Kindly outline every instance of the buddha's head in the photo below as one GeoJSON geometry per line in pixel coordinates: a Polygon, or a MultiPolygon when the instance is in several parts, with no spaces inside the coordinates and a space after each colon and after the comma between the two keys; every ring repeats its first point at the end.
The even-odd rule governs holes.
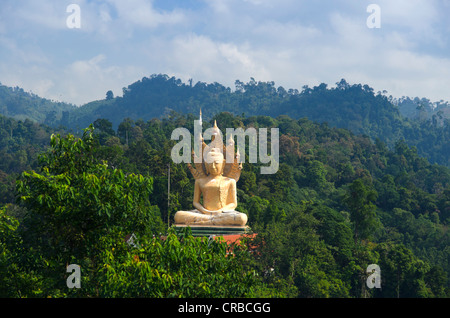
{"type": "Polygon", "coordinates": [[[207,154],[206,158],[205,163],[206,170],[208,174],[214,176],[222,175],[225,164],[224,156],[220,150],[220,149],[216,148],[212,148],[207,154]]]}

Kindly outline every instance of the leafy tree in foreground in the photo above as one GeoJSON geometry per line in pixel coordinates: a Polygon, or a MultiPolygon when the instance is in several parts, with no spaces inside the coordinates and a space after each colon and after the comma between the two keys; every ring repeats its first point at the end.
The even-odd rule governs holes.
{"type": "Polygon", "coordinates": [[[42,165],[40,171],[25,171],[17,182],[18,201],[26,207],[28,212],[23,221],[21,232],[24,246],[37,261],[35,265],[37,271],[42,271],[45,277],[50,277],[54,282],[49,288],[66,288],[64,276],[67,264],[78,263],[83,269],[96,268],[99,254],[105,247],[105,238],[111,238],[112,243],[118,239],[124,240],[129,235],[134,234],[138,236],[161,231],[162,225],[158,208],[149,204],[149,197],[152,191],[152,179],[133,174],[125,175],[121,170],[109,168],[106,162],[98,163],[94,158],[93,127],[87,128],[80,140],[69,134],[64,138],[53,135],[51,139],[51,149],[40,157],[42,165]]]}
{"type": "Polygon", "coordinates": [[[223,240],[193,237],[188,230],[180,236],[176,235],[173,230],[169,230],[168,236],[163,239],[158,237],[141,239],[137,247],[131,248],[124,242],[118,242],[113,249],[105,249],[102,254],[104,264],[96,278],[95,284],[90,284],[88,289],[80,290],[80,293],[96,294],[101,297],[206,297],[243,297],[257,295],[261,286],[256,274],[248,265],[248,254],[243,245],[235,245],[231,247],[223,240]]]}
{"type": "Polygon", "coordinates": [[[7,213],[7,207],[0,208],[0,297],[14,297],[31,296],[39,294],[38,279],[35,275],[29,273],[19,266],[17,260],[26,258],[21,247],[21,240],[17,233],[17,229],[19,225],[18,220],[7,213]]]}

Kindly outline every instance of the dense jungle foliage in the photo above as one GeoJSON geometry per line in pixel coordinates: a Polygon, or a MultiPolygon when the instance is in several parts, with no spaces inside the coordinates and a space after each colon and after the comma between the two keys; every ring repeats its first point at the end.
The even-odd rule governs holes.
{"type": "MultiPolygon", "coordinates": [[[[400,139],[390,147],[379,138],[375,139],[330,125],[288,115],[272,116],[248,116],[210,110],[210,119],[204,122],[205,130],[216,119],[219,128],[231,127],[280,128],[280,166],[276,175],[259,174],[261,164],[245,163],[238,185],[238,210],[248,215],[250,228],[258,236],[242,240],[241,244],[230,246],[218,240],[195,238],[186,233],[176,235],[171,228],[174,212],[183,209],[191,209],[194,181],[185,163],[175,165],[169,156],[176,141],[169,139],[174,128],[185,127],[193,132],[193,121],[197,116],[170,111],[165,117],[148,120],[125,118],[115,126],[111,120],[99,117],[91,126],[75,137],[63,128],[56,129],[27,120],[19,121],[0,115],[0,295],[6,297],[341,297],[448,297],[450,268],[450,168],[432,163],[419,155],[417,148],[400,139]],[[67,288],[67,264],[78,264],[81,268],[81,288],[67,288]],[[368,288],[366,269],[371,264],[377,264],[381,271],[381,288],[368,288]],[[170,205],[167,190],[169,165],[170,169],[170,205]],[[136,245],[126,241],[134,233],[136,245]]],[[[290,99],[302,98],[295,93],[290,99]]]]}
{"type": "Polygon", "coordinates": [[[281,115],[287,115],[294,119],[307,118],[313,122],[326,123],[332,127],[345,128],[355,133],[369,136],[373,142],[378,138],[392,150],[398,140],[404,139],[407,145],[416,147],[419,155],[425,157],[432,163],[436,163],[450,167],[450,106],[446,103],[433,103],[423,98],[404,98],[396,99],[384,92],[375,92],[369,85],[355,84],[351,85],[342,78],[333,88],[324,83],[312,88],[305,85],[301,90],[276,87],[274,82],[258,82],[253,79],[246,83],[236,80],[234,91],[218,83],[189,82],[185,83],[178,79],[164,75],[152,75],[134,83],[123,89],[123,96],[113,97],[111,90],[104,100],[95,101],[74,109],[62,111],[61,120],[54,120],[53,126],[62,125],[75,131],[80,131],[98,118],[107,119],[112,122],[114,129],[126,118],[148,121],[154,118],[162,119],[173,111],[183,114],[197,114],[201,108],[205,119],[209,119],[221,112],[229,112],[236,116],[270,116],[275,118],[281,115]]]}

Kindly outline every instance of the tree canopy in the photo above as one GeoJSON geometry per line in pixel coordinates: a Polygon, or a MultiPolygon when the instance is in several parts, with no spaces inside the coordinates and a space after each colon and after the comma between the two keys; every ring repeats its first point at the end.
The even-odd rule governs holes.
{"type": "MultiPolygon", "coordinates": [[[[35,149],[32,156],[24,158],[22,168],[15,170],[5,166],[1,181],[4,196],[0,216],[0,263],[2,295],[8,297],[311,297],[447,297],[449,292],[449,239],[447,228],[450,221],[450,169],[430,163],[402,140],[391,150],[380,139],[373,143],[369,137],[354,134],[344,129],[286,116],[235,116],[230,113],[221,113],[209,120],[209,124],[216,120],[243,127],[280,127],[280,168],[275,175],[258,174],[260,163],[245,163],[238,185],[238,211],[248,214],[250,227],[257,235],[231,247],[224,242],[192,237],[189,233],[176,234],[171,228],[174,211],[191,208],[194,182],[185,164],[173,164],[169,154],[174,141],[169,138],[174,128],[184,126],[192,130],[193,115],[183,115],[172,112],[167,118],[148,120],[123,119],[116,131],[108,119],[98,119],[79,136],[61,131],[57,133],[44,126],[32,124],[23,133],[14,128],[25,123],[3,119],[3,127],[13,124],[13,140],[19,146],[15,149],[28,149],[29,138],[17,139],[21,134],[41,130],[50,141],[49,145],[35,149]],[[78,264],[83,269],[80,289],[69,289],[66,284],[68,264],[78,264]],[[370,289],[365,283],[367,276],[366,269],[372,263],[381,267],[382,289],[370,289]],[[171,194],[167,203],[168,164],[171,169],[171,194]]],[[[3,144],[3,154],[19,155],[3,144]]]]}

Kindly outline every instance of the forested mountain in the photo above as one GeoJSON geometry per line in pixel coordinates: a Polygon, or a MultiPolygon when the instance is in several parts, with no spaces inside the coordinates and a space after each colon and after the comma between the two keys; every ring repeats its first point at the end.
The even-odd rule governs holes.
{"type": "MultiPolygon", "coordinates": [[[[251,164],[246,161],[238,185],[238,210],[247,214],[250,227],[259,235],[247,243],[249,248],[258,248],[256,253],[234,250],[236,257],[224,257],[226,246],[185,238],[177,238],[169,229],[175,211],[191,208],[194,181],[185,164],[174,164],[169,153],[175,142],[169,138],[174,128],[185,127],[192,131],[197,115],[171,112],[166,116],[145,120],[121,119],[115,128],[111,120],[100,118],[78,139],[62,130],[49,143],[52,129],[46,126],[1,117],[0,180],[1,189],[0,218],[0,295],[8,297],[59,297],[70,296],[95,297],[369,297],[450,297],[450,238],[448,228],[450,221],[450,168],[431,164],[403,141],[396,142],[391,149],[378,138],[374,143],[369,137],[304,118],[238,115],[227,112],[213,114],[211,109],[201,109],[211,116],[204,128],[216,121],[219,127],[280,128],[280,169],[273,175],[259,174],[260,163],[251,164]],[[82,264],[83,272],[82,289],[67,289],[65,266],[70,263],[82,264]],[[382,289],[369,289],[366,284],[368,264],[377,264],[381,267],[382,289]],[[140,243],[140,248],[132,249],[124,243],[123,237],[132,228],[140,243]],[[168,165],[170,165],[170,206],[167,200],[168,165]],[[153,238],[161,233],[169,233],[165,241],[153,238]],[[44,154],[37,160],[39,150],[44,154]],[[22,165],[11,164],[15,160],[22,165]]],[[[391,107],[382,96],[374,96],[368,89],[354,87],[355,93],[372,96],[386,109],[391,107]]],[[[177,89],[190,91],[194,88],[173,82],[177,89]]],[[[302,99],[301,95],[291,91],[291,100],[302,99]]],[[[198,105],[192,104],[193,113],[197,114],[198,105]]],[[[224,90],[225,96],[238,96],[224,90]]],[[[324,90],[340,96],[337,90],[324,90]]],[[[120,99],[109,99],[113,104],[120,99]]]]}
{"type": "Polygon", "coordinates": [[[26,92],[21,88],[17,87],[8,87],[0,84],[0,115],[6,116],[20,120],[28,119],[33,121],[50,125],[54,125],[61,120],[62,112],[71,110],[75,108],[75,106],[71,104],[61,102],[57,102],[42,98],[32,93],[26,92]]]}
{"type": "Polygon", "coordinates": [[[80,107],[64,103],[54,102],[23,91],[23,89],[0,86],[0,114],[22,120],[28,119],[56,127],[60,125],[79,132],[97,119],[108,119],[116,130],[124,118],[148,120],[167,116],[172,110],[184,114],[198,114],[200,107],[205,118],[210,118],[219,112],[226,111],[236,115],[256,116],[258,115],[271,116],[287,115],[295,119],[304,118],[321,123],[326,122],[332,127],[345,128],[357,134],[367,135],[374,141],[378,138],[392,148],[398,140],[404,139],[409,146],[415,146],[419,154],[427,158],[430,162],[450,166],[450,105],[445,101],[433,102],[425,98],[414,98],[404,97],[396,99],[391,96],[385,96],[387,92],[376,92],[367,85],[355,84],[351,85],[342,79],[331,89],[324,83],[312,88],[304,85],[301,90],[276,87],[274,82],[257,82],[252,78],[247,84],[236,79],[234,91],[218,83],[197,82],[195,85],[191,79],[187,84],[173,77],[155,74],[149,77],[145,77],[123,89],[123,97],[114,97],[111,91],[107,92],[105,99],[91,102],[80,107]]]}
{"type": "Polygon", "coordinates": [[[165,75],[154,75],[126,87],[123,97],[115,97],[108,91],[105,100],[95,101],[78,108],[45,100],[16,88],[0,87],[0,109],[9,116],[0,115],[0,297],[127,297],[131,296],[170,297],[450,297],[450,167],[450,124],[445,112],[449,106],[445,103],[432,104],[425,99],[394,99],[361,84],[350,85],[343,79],[333,89],[324,84],[311,88],[304,86],[301,90],[276,88],[274,82],[236,82],[235,90],[213,83],[185,83],[165,75]],[[194,180],[185,164],[174,164],[169,154],[176,141],[170,139],[174,128],[185,127],[191,131],[201,107],[205,129],[216,120],[221,130],[230,127],[280,128],[280,167],[275,175],[260,175],[259,165],[246,162],[238,184],[238,210],[248,215],[250,227],[259,234],[240,249],[234,247],[235,258],[226,257],[226,245],[196,240],[187,235],[178,238],[170,229],[175,211],[192,208],[194,180]],[[71,263],[83,266],[83,289],[67,289],[65,265],[71,263]],[[365,283],[368,264],[378,264],[382,271],[382,289],[369,289],[365,283]],[[123,240],[132,230],[138,239],[141,247],[133,250],[123,240]],[[170,169],[171,193],[168,205],[168,165],[170,169]],[[163,233],[165,240],[154,239],[163,233]],[[247,253],[257,246],[257,253],[247,253]]]}
{"type": "Polygon", "coordinates": [[[401,113],[403,115],[406,117],[415,119],[419,121],[425,121],[430,120],[437,125],[443,125],[446,119],[450,118],[450,106],[449,102],[443,100],[436,102],[432,102],[428,99],[415,97],[414,99],[407,97],[403,97],[398,99],[391,98],[392,103],[398,106],[401,113]]]}
{"type": "Polygon", "coordinates": [[[425,157],[432,162],[450,166],[450,119],[444,114],[449,108],[445,102],[431,107],[431,103],[426,104],[424,98],[420,103],[418,114],[412,113],[410,108],[417,108],[418,101],[405,98],[398,100],[386,96],[380,92],[376,93],[370,86],[358,84],[351,85],[343,79],[333,88],[328,88],[325,83],[312,88],[304,85],[301,91],[276,87],[274,82],[258,82],[253,79],[247,83],[236,80],[234,91],[218,83],[209,84],[198,81],[195,85],[192,81],[184,84],[181,80],[165,75],[152,75],[134,83],[123,89],[123,97],[113,97],[110,92],[105,100],[96,101],[64,113],[60,122],[63,126],[76,130],[80,130],[99,118],[107,119],[111,121],[115,130],[124,118],[148,120],[167,116],[172,110],[186,114],[198,114],[200,107],[205,118],[210,118],[219,112],[227,111],[235,115],[256,116],[260,115],[276,117],[284,114],[295,119],[305,118],[321,123],[325,122],[334,127],[349,129],[356,134],[363,134],[368,136],[374,141],[378,138],[392,148],[398,140],[404,139],[409,146],[415,146],[419,154],[425,157]]]}

